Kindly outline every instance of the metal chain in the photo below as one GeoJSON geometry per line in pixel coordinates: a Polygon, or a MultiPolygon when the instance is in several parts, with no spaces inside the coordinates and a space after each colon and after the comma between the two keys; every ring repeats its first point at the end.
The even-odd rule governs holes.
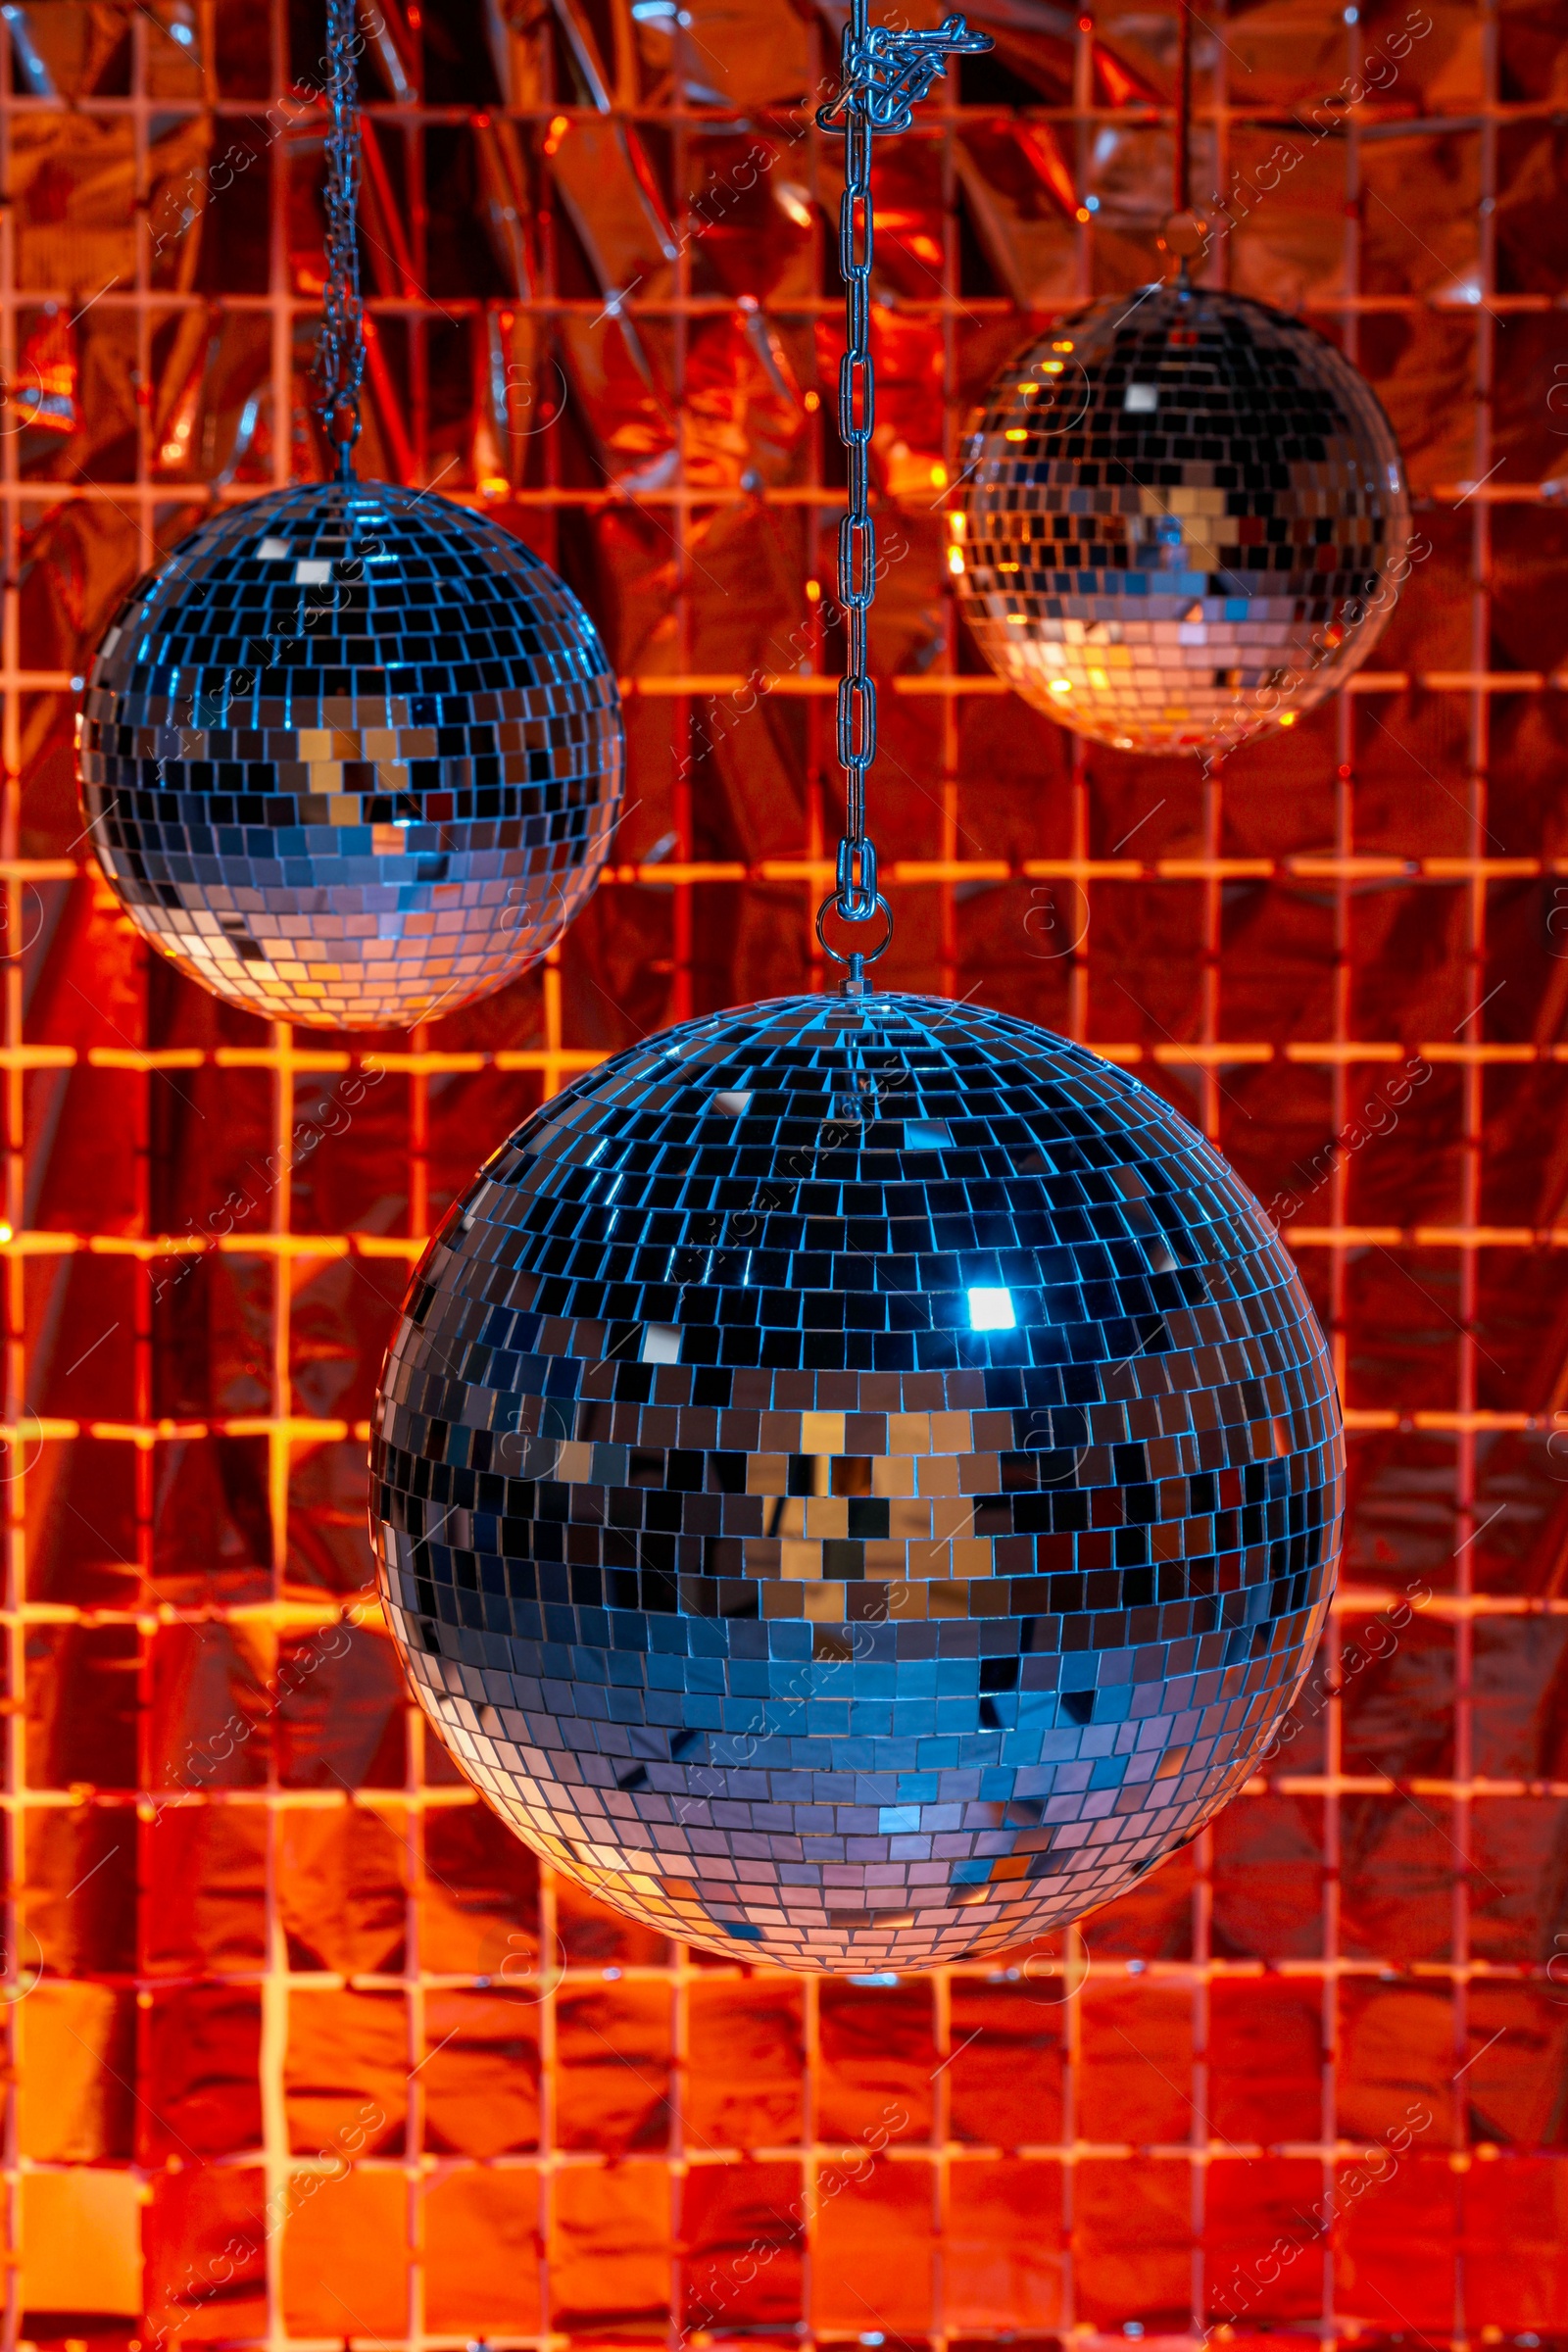
{"type": "Polygon", "coordinates": [[[360,161],[356,58],[360,43],[356,28],[356,0],[326,0],[329,126],[325,142],[326,278],[320,326],[314,363],[315,408],[330,444],[336,446],[340,478],[353,477],[352,451],[361,431],[360,397],[365,366],[364,325],[357,238],[360,161]]]}
{"type": "Polygon", "coordinates": [[[848,509],[839,525],[837,594],[847,618],[848,662],[837,697],[837,754],[846,778],[845,834],[839,846],[836,900],[840,915],[850,922],[866,922],[875,914],[878,894],[875,848],[865,836],[865,777],[877,751],[876,688],[866,669],[868,618],[876,584],[876,526],[870,512],[869,459],[875,408],[875,378],[870,344],[870,286],[874,226],[870,179],[872,137],[868,109],[855,101],[845,113],[845,180],[839,221],[839,264],[846,290],[846,346],[840,360],[837,424],[848,458],[848,509]]]}
{"type": "Polygon", "coordinates": [[[839,265],[846,290],[846,340],[839,372],[838,426],[848,459],[848,506],[838,533],[838,597],[847,619],[848,659],[837,696],[837,754],[846,778],[845,830],[838,847],[836,886],[817,911],[817,935],[829,955],[851,966],[851,986],[858,985],[863,956],[843,957],[827,946],[822,927],[830,909],[852,925],[868,922],[881,910],[888,933],[874,955],[883,954],[892,937],[892,914],[879,891],[876,851],[866,832],[866,777],[877,752],[877,693],[868,669],[868,619],[876,589],[876,529],[870,510],[870,448],[874,426],[875,381],[870,340],[871,275],[875,240],[871,175],[873,134],[909,128],[913,105],[923,98],[951,55],[990,50],[991,36],[970,32],[959,16],[951,16],[933,32],[867,26],[868,0],[853,0],[844,33],[841,86],[816,117],[819,128],[845,136],[845,175],[839,224],[839,265]]]}

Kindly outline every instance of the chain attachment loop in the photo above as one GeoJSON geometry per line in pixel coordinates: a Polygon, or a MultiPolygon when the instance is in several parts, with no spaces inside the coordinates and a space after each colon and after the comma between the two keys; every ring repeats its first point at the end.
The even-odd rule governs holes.
{"type": "Polygon", "coordinates": [[[877,698],[868,667],[868,619],[877,580],[876,529],[870,510],[870,447],[875,423],[875,377],[871,347],[871,275],[875,241],[871,179],[873,135],[909,129],[913,111],[953,56],[984,53],[994,46],[990,35],[970,31],[960,16],[951,14],[935,31],[867,25],[868,0],[853,0],[843,38],[841,84],[835,96],[816,112],[817,127],[845,139],[845,180],[839,218],[839,263],[846,289],[846,344],[839,370],[838,427],[848,458],[848,499],[838,540],[838,599],[847,623],[847,662],[837,691],[837,753],[846,780],[845,830],[838,849],[835,888],[817,909],[816,933],[825,953],[848,967],[847,991],[860,993],[864,965],[884,954],[892,939],[893,917],[878,888],[876,852],[866,833],[866,777],[877,754],[877,698]],[[886,916],[887,934],[873,953],[842,956],[824,939],[824,921],[830,909],[851,925],[886,916]]]}
{"type": "Polygon", "coordinates": [[[315,394],[313,405],[330,445],[336,449],[339,478],[353,479],[353,450],[361,431],[360,398],[365,367],[364,323],[357,238],[360,161],[356,55],[363,44],[356,27],[356,0],[326,0],[329,124],[325,141],[326,273],[321,320],[312,371],[315,394]]]}
{"type": "Polygon", "coordinates": [[[825,922],[829,914],[837,909],[837,901],[831,893],[820,905],[815,920],[816,937],[825,954],[834,961],[846,967],[845,994],[862,994],[863,973],[865,965],[879,960],[891,945],[894,931],[894,918],[887,901],[878,894],[869,914],[882,913],[886,926],[883,938],[877,946],[867,951],[853,951],[847,955],[834,948],[825,937],[825,922]]]}

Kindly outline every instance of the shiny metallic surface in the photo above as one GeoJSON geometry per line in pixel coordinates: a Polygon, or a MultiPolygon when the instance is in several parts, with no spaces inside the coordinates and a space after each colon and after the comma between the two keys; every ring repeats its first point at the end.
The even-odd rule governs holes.
{"type": "Polygon", "coordinates": [[[844,183],[840,199],[838,260],[846,293],[845,343],[839,366],[838,430],[847,458],[847,509],[839,530],[838,594],[846,619],[846,667],[837,689],[837,752],[845,777],[845,828],[839,843],[836,889],[817,913],[818,939],[829,906],[849,924],[870,922],[881,909],[891,944],[893,914],[878,893],[876,853],[866,826],[866,782],[877,754],[877,696],[869,668],[869,618],[878,572],[876,524],[870,507],[876,378],[871,337],[871,296],[875,246],[872,178],[874,134],[909,130],[914,107],[953,59],[993,49],[990,35],[970,31],[961,17],[951,15],[937,31],[914,32],[904,26],[868,26],[867,0],[854,0],[845,27],[841,86],[834,98],[816,111],[819,129],[843,131],[844,183]]]}
{"type": "Polygon", "coordinates": [[[1205,1833],[1083,1925],[897,1984],[787,1976],[654,1936],[535,1859],[411,1718],[364,1541],[366,1429],[405,1270],[490,1151],[590,1057],[709,1010],[821,985],[810,924],[843,821],[833,756],[834,540],[845,492],[835,425],[837,157],[811,113],[837,76],[842,14],[733,0],[363,10],[362,101],[415,270],[368,205],[365,301],[389,365],[368,379],[360,471],[475,500],[570,578],[636,694],[636,781],[600,888],[546,967],[437,1028],[406,1077],[384,1033],[270,1035],[147,953],[75,842],[70,688],[137,574],[217,507],[289,479],[321,275],[319,11],[24,2],[11,15],[2,277],[15,324],[5,504],[8,880],[14,1199],[7,1853],[13,1977],[0,2017],[18,2136],[0,2197],[22,2341],[355,2350],[849,2352],[870,2331],[905,2352],[1402,2352],[1562,2346],[1568,2288],[1563,1802],[1568,1787],[1568,1407],[1562,953],[1563,346],[1562,27],[1535,9],[1194,11],[1194,193],[1229,227],[1201,270],[1342,338],[1393,418],[1432,546],[1352,691],[1227,760],[1203,808],[1184,767],[1080,745],[997,684],[936,590],[951,483],[968,412],[1013,349],[1090,295],[1139,292],[1169,206],[1175,12],[966,2],[1002,54],[935,85],[907,135],[878,145],[876,508],[885,570],[871,624],[887,788],[873,794],[899,989],[978,1000],[1098,1045],[1201,1126],[1279,1219],[1342,1363],[1353,1516],[1318,1657],[1256,1771],[1205,1833]],[[266,1163],[303,1116],[322,1142],[270,1192],[266,1163]],[[858,2137],[894,2099],[911,2120],[874,2159],[858,2137]],[[1283,146],[1301,158],[1259,202],[1256,172],[1283,146]],[[810,697],[760,690],[808,660],[810,697]]]}
{"type": "Polygon", "coordinates": [[[329,447],[335,445],[343,479],[352,474],[351,451],[361,433],[360,404],[366,359],[359,259],[359,204],[361,138],[355,58],[364,41],[356,37],[356,0],[326,0],[328,127],[325,137],[326,181],[324,191],[326,273],[313,372],[317,412],[329,447]]]}
{"type": "Polygon", "coordinates": [[[1340,1411],[1327,1348],[1293,1264],[1250,1196],[1209,1146],[1147,1087],[1080,1047],[983,1007],[893,995],[792,998],[709,1017],[634,1047],[545,1104],[488,1162],[416,1269],[373,1416],[371,1518],[387,1615],[417,1697],[467,1775],[527,1842],[596,1894],[662,1932],[802,1969],[928,1964],[1003,1944],[1104,1903],[1193,1835],[1246,1778],[1309,1663],[1334,1585],[1344,1483],[1340,1411]]]}
{"type": "Polygon", "coordinates": [[[1312,327],[1235,294],[1168,286],[1103,300],[1042,336],[999,374],[965,447],[966,490],[952,518],[950,561],[961,609],[992,666],[1029,701],[1077,732],[1122,751],[1222,755],[1276,724],[1289,726],[1344,684],[1377,643],[1408,569],[1409,506],[1399,450],[1376,394],[1340,352],[1312,327]]]}
{"type": "Polygon", "coordinates": [[[136,925],[184,971],[232,1004],[272,1018],[339,1028],[413,1023],[485,996],[536,961],[579,910],[604,860],[621,801],[623,742],[615,678],[592,623],[566,585],[512,534],[456,503],[378,482],[299,485],[219,514],[134,590],[101,642],[85,695],[79,769],[92,842],[105,872],[136,925]]]}

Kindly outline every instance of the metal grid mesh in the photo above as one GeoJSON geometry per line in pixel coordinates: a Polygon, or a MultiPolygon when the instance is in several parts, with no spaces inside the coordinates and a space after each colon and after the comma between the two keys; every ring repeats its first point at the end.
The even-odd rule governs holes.
{"type": "Polygon", "coordinates": [[[531,2344],[705,2338],[927,2341],[1313,2333],[1321,2340],[1547,2341],[1566,2328],[1561,1640],[1568,1337],[1552,1297],[1563,1239],[1560,737],[1550,313],[1561,299],[1551,165],[1560,15],[1455,7],[1320,141],[1290,130],[1386,39],[1316,5],[1220,21],[1199,59],[1199,192],[1246,186],[1214,271],[1338,330],[1395,415],[1432,554],[1353,695],[1210,777],[1082,751],[1001,694],[934,593],[963,402],[1052,307],[1144,275],[1164,184],[1172,36],[1013,9],[999,80],[952,85],[878,191],[898,233],[879,311],[890,422],[876,457],[906,544],[879,603],[888,710],[881,831],[902,918],[895,983],[970,992],[1084,1038],[1169,1089],[1283,1216],[1335,1346],[1351,1442],[1354,1522],[1346,1583],[1296,1739],[1202,1839],[1077,1939],[918,1981],[819,1985],[698,1960],[586,1906],[505,1839],[405,1708],[374,1617],[337,1645],[368,1569],[361,1526],[366,1401],[406,1265],[449,1196],[528,1102],[643,1028],[801,981],[836,821],[827,717],[836,637],[819,596],[840,491],[815,371],[839,305],[826,273],[832,169],[795,101],[830,69],[828,25],[721,16],[383,14],[368,66],[372,462],[495,503],[586,595],[624,674],[634,802],[608,887],[547,969],[491,1007],[377,1053],[322,1050],[218,1010],[140,951],[84,865],[70,783],[71,682],[120,591],[209,495],[239,498],[314,462],[294,416],[315,300],[318,114],[282,98],[318,52],[306,14],[200,5],[16,11],[0,71],[0,368],[32,403],[3,457],[7,1242],[8,2048],[7,2337],[531,2344]],[[808,222],[783,278],[760,263],[786,231],[721,195],[763,126],[808,222]],[[206,172],[239,125],[267,158],[237,203],[179,229],[181,171],[206,172]],[[494,293],[466,264],[454,217],[515,251],[494,293]],[[510,440],[506,368],[520,368],[537,414],[510,440]],[[1304,157],[1275,192],[1256,183],[1285,136],[1304,157]],[[1019,201],[1016,153],[1062,202],[1019,201]]]}

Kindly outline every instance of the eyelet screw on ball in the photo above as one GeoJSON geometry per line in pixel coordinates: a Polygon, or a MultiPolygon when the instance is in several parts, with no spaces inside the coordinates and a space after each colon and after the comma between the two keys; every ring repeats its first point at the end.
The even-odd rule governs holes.
{"type": "Polygon", "coordinates": [[[865,966],[878,960],[887,953],[894,933],[894,917],[887,901],[878,893],[865,916],[845,916],[839,899],[831,893],[818,908],[815,923],[816,935],[823,952],[835,962],[846,968],[840,991],[845,997],[862,997],[866,992],[865,966]],[[885,923],[885,931],[879,944],[871,948],[842,952],[834,947],[824,934],[827,917],[836,912],[845,920],[869,920],[880,911],[885,923]]]}
{"type": "Polygon", "coordinates": [[[1190,208],[1174,212],[1167,218],[1157,241],[1158,249],[1175,257],[1179,264],[1176,288],[1179,293],[1191,293],[1190,266],[1206,252],[1210,234],[1210,223],[1204,216],[1190,208]]]}
{"type": "Polygon", "coordinates": [[[876,852],[866,833],[866,778],[877,752],[876,691],[868,672],[868,619],[876,585],[876,533],[870,510],[869,453],[874,423],[875,380],[870,342],[870,284],[875,243],[870,178],[873,135],[909,129],[913,111],[951,56],[984,53],[994,47],[990,35],[970,31],[959,15],[950,15],[937,30],[917,32],[868,24],[867,0],[854,0],[844,33],[840,89],[816,114],[819,128],[845,138],[845,180],[839,223],[839,263],[846,289],[846,345],[839,369],[838,427],[848,458],[848,510],[839,527],[838,598],[849,618],[848,665],[837,694],[837,752],[846,786],[845,831],[839,845],[836,887],[816,912],[816,937],[827,955],[846,967],[845,996],[863,996],[865,966],[885,954],[893,933],[892,913],[878,890],[876,852]],[[830,909],[855,926],[885,915],[887,932],[876,950],[840,954],[825,939],[824,922],[830,909]]]}
{"type": "Polygon", "coordinates": [[[328,437],[336,452],[336,472],[338,480],[347,483],[357,479],[354,462],[354,451],[360,436],[361,420],[358,408],[341,402],[332,412],[328,437]]]}

